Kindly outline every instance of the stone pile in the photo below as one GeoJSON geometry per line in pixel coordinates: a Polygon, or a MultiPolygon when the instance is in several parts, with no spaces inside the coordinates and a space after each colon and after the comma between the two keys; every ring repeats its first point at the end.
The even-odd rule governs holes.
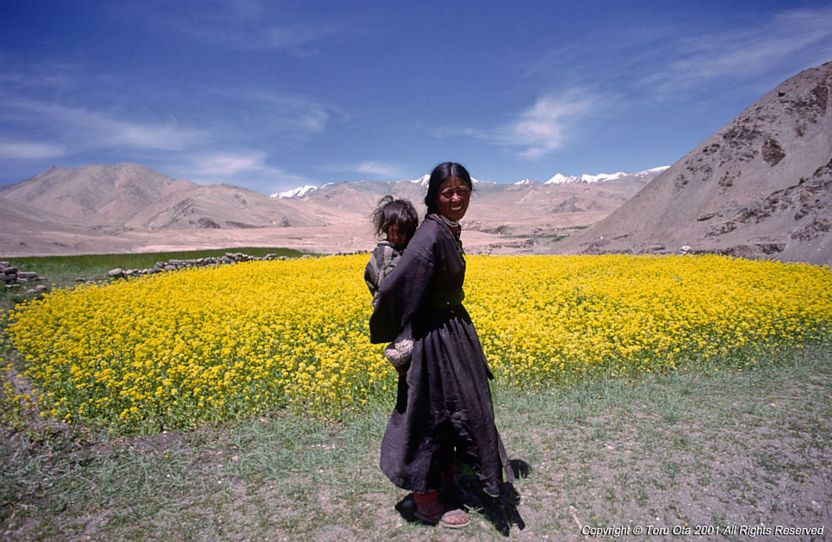
{"type": "Polygon", "coordinates": [[[117,268],[111,269],[108,273],[108,277],[114,279],[135,277],[182,269],[231,264],[248,261],[286,260],[287,257],[269,253],[262,257],[257,257],[248,255],[241,253],[226,253],[222,256],[183,260],[173,259],[162,262],[157,262],[152,268],[140,269],[127,269],[117,268]]]}
{"type": "MultiPolygon", "coordinates": [[[[47,279],[37,274],[36,272],[22,271],[12,265],[7,260],[0,262],[0,279],[7,290],[17,289],[25,285],[41,282],[45,282],[47,279]]],[[[25,293],[40,293],[48,290],[48,286],[44,284],[38,284],[31,288],[25,293]]]]}

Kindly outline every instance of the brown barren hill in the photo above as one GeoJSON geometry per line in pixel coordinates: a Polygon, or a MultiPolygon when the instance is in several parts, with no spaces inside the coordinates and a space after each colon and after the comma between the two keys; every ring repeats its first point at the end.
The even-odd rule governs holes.
{"type": "Polygon", "coordinates": [[[0,190],[0,196],[9,201],[22,203],[37,209],[66,217],[67,222],[92,228],[122,228],[127,220],[149,206],[163,199],[194,189],[197,185],[189,181],[173,179],[140,165],[131,163],[121,163],[113,165],[94,165],[78,168],[54,167],[45,172],[20,183],[0,190]]]}
{"type": "Polygon", "coordinates": [[[157,201],[132,217],[127,226],[134,228],[143,228],[149,230],[172,229],[249,229],[267,227],[312,226],[324,225],[324,221],[313,214],[260,193],[227,184],[217,184],[205,186],[198,185],[191,189],[157,201]]]}
{"type": "Polygon", "coordinates": [[[760,257],[825,264],[832,263],[832,128],[832,61],[800,73],[775,88],[646,186],[622,206],[588,230],[556,245],[557,253],[599,253],[610,252],[643,253],[710,252],[746,257],[760,257]]]}

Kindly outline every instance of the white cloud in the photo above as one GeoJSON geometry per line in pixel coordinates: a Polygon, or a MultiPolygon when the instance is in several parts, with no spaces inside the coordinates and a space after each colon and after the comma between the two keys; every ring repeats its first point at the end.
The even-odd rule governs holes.
{"type": "Polygon", "coordinates": [[[227,182],[269,193],[280,187],[314,181],[269,164],[269,154],[257,148],[265,141],[278,148],[288,140],[290,145],[324,132],[330,115],[325,105],[304,97],[254,90],[209,91],[200,102],[212,104],[208,111],[190,111],[186,106],[178,116],[197,120],[184,123],[170,117],[160,119],[158,115],[137,121],[140,111],[121,117],[118,111],[126,111],[128,106],[103,102],[87,106],[71,105],[28,97],[22,92],[0,91],[0,160],[33,160],[60,157],[70,160],[83,154],[159,165],[171,174],[201,182],[227,182]],[[4,127],[27,126],[28,134],[4,127]]]}
{"type": "Polygon", "coordinates": [[[681,40],[676,44],[677,58],[662,69],[646,77],[642,82],[661,93],[679,92],[714,81],[746,79],[772,72],[791,72],[811,66],[822,60],[827,60],[832,52],[832,8],[788,10],[754,27],[729,32],[701,35],[681,40]]]}
{"type": "Polygon", "coordinates": [[[570,135],[570,130],[576,122],[597,110],[602,102],[601,96],[584,90],[573,89],[559,94],[552,94],[539,98],[532,107],[522,112],[517,119],[499,128],[487,138],[496,143],[512,148],[519,156],[530,159],[540,158],[565,145],[570,135]]]}
{"type": "Polygon", "coordinates": [[[229,154],[216,154],[202,157],[199,162],[197,171],[204,175],[215,177],[227,177],[249,172],[254,171],[262,171],[268,167],[265,164],[266,154],[262,152],[250,152],[252,153],[229,154]]]}
{"type": "Polygon", "coordinates": [[[24,111],[30,115],[30,121],[37,119],[39,124],[50,126],[52,132],[59,134],[63,144],[72,150],[81,150],[104,147],[152,149],[157,150],[181,150],[201,139],[202,135],[199,131],[177,126],[175,122],[163,123],[145,123],[116,118],[110,114],[81,107],[72,107],[41,101],[19,99],[6,101],[1,107],[4,114],[9,110],[24,111]]]}
{"type": "Polygon", "coordinates": [[[47,143],[31,142],[0,142],[0,159],[19,160],[24,160],[41,159],[59,157],[66,154],[66,150],[60,146],[47,143]]]}
{"type": "Polygon", "coordinates": [[[309,179],[288,172],[281,168],[269,165],[267,153],[260,151],[240,151],[234,152],[200,153],[177,157],[177,162],[170,165],[168,169],[178,177],[187,178],[195,182],[206,183],[225,182],[269,194],[280,188],[310,183],[309,179]]]}
{"type": "Polygon", "coordinates": [[[345,168],[346,169],[368,175],[387,177],[394,177],[400,175],[400,170],[398,167],[391,165],[373,161],[364,161],[345,168]]]}
{"type": "Polygon", "coordinates": [[[294,130],[299,130],[307,134],[316,134],[324,131],[329,119],[329,114],[325,106],[315,100],[303,97],[264,91],[244,91],[240,97],[249,99],[257,104],[255,109],[261,114],[270,114],[269,121],[294,130]]]}
{"type": "Polygon", "coordinates": [[[301,142],[324,132],[329,123],[330,115],[330,107],[316,100],[308,97],[257,89],[234,88],[204,90],[199,97],[199,109],[192,112],[193,117],[197,116],[205,123],[204,130],[216,140],[233,142],[239,145],[256,147],[266,139],[272,142],[281,141],[301,142]]]}
{"type": "Polygon", "coordinates": [[[117,145],[140,148],[163,150],[182,150],[188,147],[199,139],[201,135],[198,131],[180,128],[174,125],[135,124],[128,121],[121,121],[105,119],[100,126],[103,132],[110,132],[113,137],[112,141],[117,145]]]}
{"type": "Polygon", "coordinates": [[[598,93],[586,88],[574,87],[559,93],[555,92],[539,97],[532,106],[517,114],[514,119],[494,128],[450,127],[431,128],[430,133],[436,138],[465,137],[481,140],[506,148],[518,156],[531,160],[540,158],[567,145],[573,137],[579,122],[602,110],[618,98],[614,94],[608,93],[598,93]]]}

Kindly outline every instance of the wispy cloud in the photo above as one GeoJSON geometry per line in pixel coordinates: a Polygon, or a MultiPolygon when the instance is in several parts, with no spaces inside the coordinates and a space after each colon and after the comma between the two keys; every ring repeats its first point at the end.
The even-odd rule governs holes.
{"type": "Polygon", "coordinates": [[[345,169],[367,175],[382,177],[394,177],[400,175],[400,170],[398,167],[388,164],[372,161],[364,161],[345,168],[345,169]]]}
{"type": "Polygon", "coordinates": [[[358,175],[365,179],[388,180],[403,177],[403,169],[399,166],[393,164],[370,160],[365,160],[360,162],[350,163],[335,163],[323,166],[320,169],[325,172],[334,173],[341,179],[354,179],[358,175]]]}
{"type": "Polygon", "coordinates": [[[267,192],[280,188],[301,184],[310,183],[309,179],[288,172],[282,168],[269,164],[269,158],[267,153],[257,150],[235,152],[195,153],[179,157],[176,163],[171,165],[170,169],[174,175],[202,183],[225,182],[245,186],[251,189],[267,192]]]}
{"type": "Polygon", "coordinates": [[[223,22],[198,24],[185,20],[170,22],[180,30],[198,39],[211,42],[231,49],[246,50],[261,50],[265,49],[280,50],[298,56],[308,56],[315,53],[313,45],[337,31],[337,25],[329,25],[315,26],[301,23],[287,24],[274,24],[265,26],[255,25],[241,25],[223,26],[223,22]]]}
{"type": "Polygon", "coordinates": [[[28,115],[30,124],[49,125],[53,134],[58,134],[55,141],[40,143],[52,145],[60,144],[77,151],[90,148],[113,147],[165,150],[181,150],[198,141],[203,136],[198,130],[177,126],[177,122],[159,123],[140,122],[117,117],[111,114],[83,107],[72,107],[44,101],[23,99],[11,99],[4,102],[0,109],[0,115],[14,117],[23,112],[28,115]]]}
{"type": "Polygon", "coordinates": [[[6,52],[0,51],[0,88],[8,90],[14,89],[27,92],[38,91],[45,89],[66,91],[75,86],[75,78],[79,67],[72,64],[64,62],[46,61],[32,62],[18,55],[13,55],[6,52]]]}
{"type": "Polygon", "coordinates": [[[47,70],[27,68],[9,56],[0,56],[0,68],[14,64],[14,69],[0,70],[0,161],[28,163],[59,157],[70,163],[80,160],[132,160],[163,167],[165,172],[203,182],[231,182],[267,192],[277,187],[312,181],[274,165],[272,153],[294,148],[325,131],[331,115],[330,107],[312,98],[256,88],[205,89],[183,102],[169,102],[164,109],[149,109],[141,98],[127,92],[105,92],[101,96],[84,84],[83,69],[69,66],[59,78],[50,78],[47,70]]]}
{"type": "Polygon", "coordinates": [[[261,114],[267,114],[272,127],[276,125],[289,128],[296,132],[300,131],[305,134],[317,134],[324,131],[330,116],[326,106],[315,100],[309,98],[279,93],[255,90],[246,90],[239,95],[243,99],[247,98],[255,103],[249,109],[257,111],[261,114]]]}
{"type": "Polygon", "coordinates": [[[37,142],[0,142],[0,159],[13,160],[35,160],[49,158],[59,157],[66,154],[66,149],[59,145],[37,142]]]}
{"type": "Polygon", "coordinates": [[[266,48],[284,50],[301,55],[312,54],[310,46],[336,33],[340,26],[339,24],[326,24],[321,26],[297,23],[297,24],[271,25],[262,31],[257,41],[249,42],[248,47],[266,48]]]}
{"type": "Polygon", "coordinates": [[[196,40],[231,49],[247,51],[258,50],[274,50],[301,57],[315,54],[318,45],[331,36],[337,35],[352,26],[351,21],[317,21],[313,24],[289,19],[285,9],[276,8],[273,3],[250,0],[209,0],[179,2],[179,9],[167,10],[168,2],[154,3],[150,2],[116,8],[132,17],[140,16],[153,24],[162,24],[196,40]],[[157,16],[160,9],[166,9],[166,15],[163,19],[157,16]]]}
{"type": "Polygon", "coordinates": [[[198,163],[195,171],[201,176],[222,177],[227,177],[249,172],[254,171],[262,171],[268,168],[265,163],[267,156],[265,152],[246,152],[237,154],[225,153],[203,156],[198,159],[198,163]]]}
{"type": "Polygon", "coordinates": [[[541,97],[529,108],[523,111],[513,120],[489,132],[469,129],[463,133],[509,148],[520,157],[528,159],[537,159],[565,146],[568,142],[576,123],[600,109],[605,101],[604,96],[584,89],[570,89],[563,92],[550,94],[541,97]]]}
{"type": "Polygon", "coordinates": [[[675,44],[674,60],[643,79],[643,84],[652,87],[660,93],[684,91],[700,85],[719,81],[746,79],[772,72],[793,71],[811,66],[832,57],[832,8],[820,8],[785,11],[776,15],[771,19],[755,26],[735,31],[685,38],[675,44]]]}
{"type": "Polygon", "coordinates": [[[312,98],[254,88],[218,88],[201,90],[192,104],[182,106],[182,115],[195,120],[210,138],[232,144],[256,147],[266,139],[274,143],[295,143],[304,142],[325,132],[332,115],[330,106],[312,98]]]}

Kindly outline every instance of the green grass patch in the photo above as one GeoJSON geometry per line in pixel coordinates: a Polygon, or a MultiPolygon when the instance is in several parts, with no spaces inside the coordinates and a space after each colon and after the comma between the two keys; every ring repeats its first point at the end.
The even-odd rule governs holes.
{"type": "MultiPolygon", "coordinates": [[[[23,271],[32,271],[47,279],[47,284],[52,288],[68,287],[89,280],[100,280],[105,278],[110,270],[115,268],[130,269],[142,269],[151,268],[157,263],[176,259],[187,260],[211,257],[219,257],[227,253],[242,253],[250,256],[261,257],[270,254],[292,258],[303,256],[303,252],[292,249],[268,247],[236,247],[234,248],[185,251],[141,253],[94,254],[84,255],[16,257],[0,259],[23,271]]],[[[7,311],[19,302],[32,297],[27,291],[38,283],[21,285],[12,289],[0,288],[0,310],[7,311]]]]}
{"type": "Polygon", "coordinates": [[[73,280],[78,277],[92,278],[104,275],[112,268],[135,269],[152,268],[155,263],[176,259],[186,260],[221,256],[227,253],[241,253],[251,256],[262,257],[268,254],[276,254],[277,256],[296,257],[303,256],[302,252],[292,249],[265,247],[241,247],[235,248],[186,251],[143,253],[103,254],[25,257],[2,259],[23,270],[36,272],[52,281],[73,280]]]}

